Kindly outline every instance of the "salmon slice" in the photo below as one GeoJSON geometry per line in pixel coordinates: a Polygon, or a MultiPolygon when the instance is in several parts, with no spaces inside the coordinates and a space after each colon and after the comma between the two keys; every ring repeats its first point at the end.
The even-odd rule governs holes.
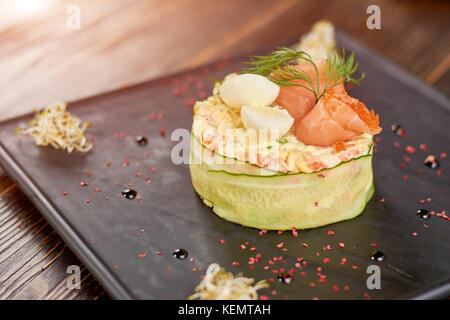
{"type": "MultiPolygon", "coordinates": [[[[279,94],[276,100],[277,104],[285,108],[294,119],[298,122],[315,106],[315,97],[313,93],[307,89],[299,86],[280,86],[279,94]]],[[[326,79],[326,73],[327,63],[325,59],[315,62],[319,73],[319,90],[322,94],[325,87],[326,79]]],[[[310,77],[314,86],[314,90],[316,90],[317,84],[317,75],[315,69],[311,63],[309,63],[302,65],[296,65],[295,67],[307,73],[310,77]]],[[[306,81],[297,79],[299,80],[293,80],[292,82],[299,85],[303,85],[309,88],[310,86],[306,81]]],[[[276,72],[274,76],[276,77],[276,72]]]]}
{"type": "Polygon", "coordinates": [[[337,86],[327,91],[325,95],[321,98],[313,109],[300,121],[295,129],[295,134],[297,139],[308,145],[329,146],[335,143],[351,139],[364,133],[368,133],[374,135],[381,132],[379,125],[379,116],[372,110],[369,111],[364,104],[357,99],[348,96],[346,92],[337,86]]]}

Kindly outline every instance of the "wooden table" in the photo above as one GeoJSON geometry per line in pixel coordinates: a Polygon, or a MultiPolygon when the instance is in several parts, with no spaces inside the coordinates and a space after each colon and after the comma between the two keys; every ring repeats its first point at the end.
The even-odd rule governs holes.
{"type": "MultiPolygon", "coordinates": [[[[252,52],[257,48],[296,41],[316,20],[326,18],[364,43],[425,81],[450,95],[450,1],[359,1],[341,0],[335,1],[203,0],[118,0],[106,5],[104,0],[79,0],[54,2],[50,0],[14,0],[0,6],[0,120],[28,112],[34,107],[42,106],[59,99],[70,101],[193,67],[222,57],[252,52]],[[381,30],[368,30],[366,26],[366,9],[371,3],[381,6],[381,30]],[[68,4],[78,5],[81,10],[81,29],[70,30],[66,25],[68,4]]],[[[81,265],[65,244],[13,182],[0,170],[0,299],[103,299],[109,297],[92,275],[82,266],[82,289],[68,290],[66,284],[68,265],[81,265]]]]}

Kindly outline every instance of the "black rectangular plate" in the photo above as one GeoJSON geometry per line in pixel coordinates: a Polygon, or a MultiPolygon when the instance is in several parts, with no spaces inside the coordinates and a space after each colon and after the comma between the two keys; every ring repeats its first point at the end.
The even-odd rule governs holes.
{"type": "Polygon", "coordinates": [[[448,128],[450,122],[449,101],[445,96],[383,59],[344,34],[338,33],[339,45],[355,53],[360,69],[367,76],[361,85],[351,89],[352,94],[380,113],[383,132],[375,146],[374,167],[376,193],[363,213],[355,219],[311,230],[300,231],[297,238],[286,232],[279,234],[272,232],[259,236],[257,230],[227,222],[215,216],[193,191],[187,165],[173,165],[170,156],[172,148],[178,143],[171,141],[171,133],[178,128],[190,129],[192,118],[191,97],[197,98],[200,91],[211,92],[213,83],[205,78],[206,74],[219,79],[231,72],[240,70],[242,58],[221,61],[213,65],[71,103],[68,107],[72,113],[94,124],[86,133],[95,140],[95,148],[87,154],[69,154],[50,148],[37,147],[28,138],[14,134],[14,128],[24,126],[30,115],[0,123],[0,161],[2,165],[81,260],[114,298],[163,299],[185,299],[191,294],[209,263],[216,262],[233,272],[260,279],[274,278],[271,288],[262,292],[273,299],[346,299],[441,298],[450,294],[450,244],[449,221],[435,215],[426,221],[418,218],[414,212],[423,207],[440,212],[449,208],[449,159],[439,158],[441,151],[450,154],[448,128]],[[295,268],[297,257],[302,257],[310,264],[302,269],[306,274],[302,276],[296,271],[293,284],[278,283],[271,268],[295,268]],[[368,290],[366,267],[377,263],[381,268],[381,290],[368,290]],[[428,154],[438,155],[441,174],[424,166],[423,161],[428,154]],[[130,182],[143,200],[130,200],[119,196],[130,182]],[[373,262],[369,256],[374,242],[385,255],[385,261],[373,262]],[[403,124],[408,136],[401,138],[392,133],[389,126],[394,123],[403,124]],[[189,251],[187,260],[177,260],[172,255],[173,250],[181,247],[189,251]],[[404,158],[406,145],[414,145],[418,151],[406,162],[404,158]],[[134,142],[134,135],[145,135],[149,142],[144,148],[134,142]],[[262,253],[262,260],[251,269],[248,260],[257,253],[262,253]],[[172,89],[184,83],[186,88],[182,98],[173,94],[172,89]],[[321,267],[328,284],[318,282],[317,267],[321,267]],[[267,260],[280,255],[284,261],[269,265],[267,260]],[[164,114],[163,119],[152,119],[151,113],[164,114]],[[425,142],[429,149],[423,152],[418,146],[425,142]],[[431,202],[419,203],[419,199],[433,198],[431,202]],[[275,245],[285,242],[284,252],[275,245]],[[247,250],[242,250],[240,245],[247,242],[247,250]],[[340,262],[343,257],[348,261],[343,267],[340,262]],[[87,187],[80,186],[81,181],[89,182],[87,187]],[[152,183],[147,183],[145,176],[150,176],[152,183]],[[129,159],[129,166],[124,166],[125,159],[129,159]],[[94,195],[93,188],[102,188],[94,195]],[[344,249],[337,246],[341,242],[345,244],[344,249]],[[323,250],[329,244],[332,250],[323,250]],[[331,260],[326,264],[322,261],[326,258],[331,260]],[[159,133],[163,127],[166,135],[159,133]],[[253,245],[257,251],[249,251],[253,245]],[[235,260],[240,266],[232,266],[235,260]],[[63,197],[62,190],[69,194],[63,197]]]}

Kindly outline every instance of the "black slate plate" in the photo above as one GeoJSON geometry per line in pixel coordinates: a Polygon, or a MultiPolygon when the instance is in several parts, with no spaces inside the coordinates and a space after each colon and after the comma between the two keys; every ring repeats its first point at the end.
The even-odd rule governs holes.
{"type": "Polygon", "coordinates": [[[211,92],[212,82],[205,79],[205,74],[218,78],[239,69],[242,58],[223,61],[207,67],[71,103],[70,112],[93,123],[87,134],[95,139],[95,148],[87,154],[69,154],[48,148],[36,147],[31,141],[14,133],[14,128],[24,126],[30,115],[0,123],[0,162],[66,242],[114,298],[165,299],[183,299],[190,296],[209,263],[217,262],[234,273],[241,272],[256,279],[275,278],[270,289],[263,292],[271,298],[306,299],[347,299],[438,298],[450,295],[450,244],[449,221],[437,216],[424,221],[415,215],[417,209],[424,207],[440,212],[449,208],[448,159],[440,159],[442,174],[423,166],[423,159],[429,154],[449,153],[450,104],[446,97],[340,33],[338,42],[349,51],[355,52],[360,68],[367,76],[362,85],[350,91],[379,113],[384,131],[377,143],[374,164],[376,192],[363,214],[355,219],[312,230],[301,231],[296,239],[288,231],[280,235],[273,231],[260,237],[257,230],[229,223],[215,216],[199,199],[192,189],[187,165],[173,165],[170,159],[171,148],[177,143],[170,140],[171,132],[178,128],[190,128],[192,115],[189,98],[196,97],[200,91],[211,92]],[[310,264],[302,269],[304,277],[297,270],[293,283],[289,285],[277,282],[271,268],[294,268],[297,257],[302,257],[310,264]],[[381,290],[369,290],[366,286],[366,267],[377,263],[381,268],[381,290]],[[132,200],[116,197],[131,182],[143,200],[132,200]],[[405,126],[407,137],[399,138],[388,129],[393,122],[405,126]],[[386,256],[383,262],[370,261],[373,242],[386,256]],[[173,250],[181,247],[189,251],[187,260],[177,260],[172,255],[173,250]],[[418,151],[406,163],[403,157],[406,145],[414,145],[418,151]],[[181,98],[173,94],[174,84],[183,83],[189,87],[181,98]],[[150,142],[144,148],[134,142],[134,135],[145,135],[150,142]],[[248,259],[258,253],[262,253],[262,260],[250,269],[248,259]],[[318,282],[317,267],[321,267],[328,284],[318,282]],[[151,113],[164,113],[162,120],[152,119],[151,113]],[[284,258],[272,265],[267,262],[275,256],[284,258]],[[418,148],[419,143],[427,143],[427,152],[418,148]],[[433,200],[422,205],[418,201],[429,197],[433,200]],[[283,241],[286,253],[275,246],[283,241]],[[245,242],[249,243],[245,251],[239,246],[245,242]],[[88,181],[87,187],[80,186],[80,181],[88,181]],[[348,261],[343,267],[340,262],[343,257],[348,261]],[[166,135],[160,135],[161,127],[165,129],[166,135]],[[123,166],[125,159],[129,159],[129,166],[123,166]],[[333,250],[322,250],[329,244],[333,250]],[[153,184],[145,181],[148,174],[153,184]],[[97,186],[102,192],[92,193],[97,186]],[[337,245],[341,242],[346,245],[343,249],[337,245]],[[67,197],[60,193],[67,189],[67,197]],[[331,260],[326,264],[322,261],[326,258],[331,260]],[[200,272],[191,268],[204,268],[200,272]],[[138,170],[143,176],[135,176],[138,170]],[[257,251],[249,251],[253,245],[257,251]],[[240,266],[232,266],[235,260],[240,266]],[[271,270],[263,270],[267,264],[271,270]],[[400,147],[393,146],[398,140],[400,147]]]}

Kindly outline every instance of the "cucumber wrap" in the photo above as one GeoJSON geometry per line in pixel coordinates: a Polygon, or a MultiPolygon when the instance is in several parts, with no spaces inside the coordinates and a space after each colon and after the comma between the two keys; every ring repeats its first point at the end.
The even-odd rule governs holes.
{"type": "Polygon", "coordinates": [[[200,143],[196,137],[191,138],[190,170],[193,187],[206,204],[211,207],[216,214],[224,219],[244,226],[270,230],[304,229],[317,227],[353,218],[361,214],[374,192],[372,165],[372,157],[370,153],[340,164],[334,167],[311,173],[301,173],[285,174],[261,168],[251,164],[237,161],[233,164],[217,164],[213,158],[221,156],[208,150],[200,143]]]}

